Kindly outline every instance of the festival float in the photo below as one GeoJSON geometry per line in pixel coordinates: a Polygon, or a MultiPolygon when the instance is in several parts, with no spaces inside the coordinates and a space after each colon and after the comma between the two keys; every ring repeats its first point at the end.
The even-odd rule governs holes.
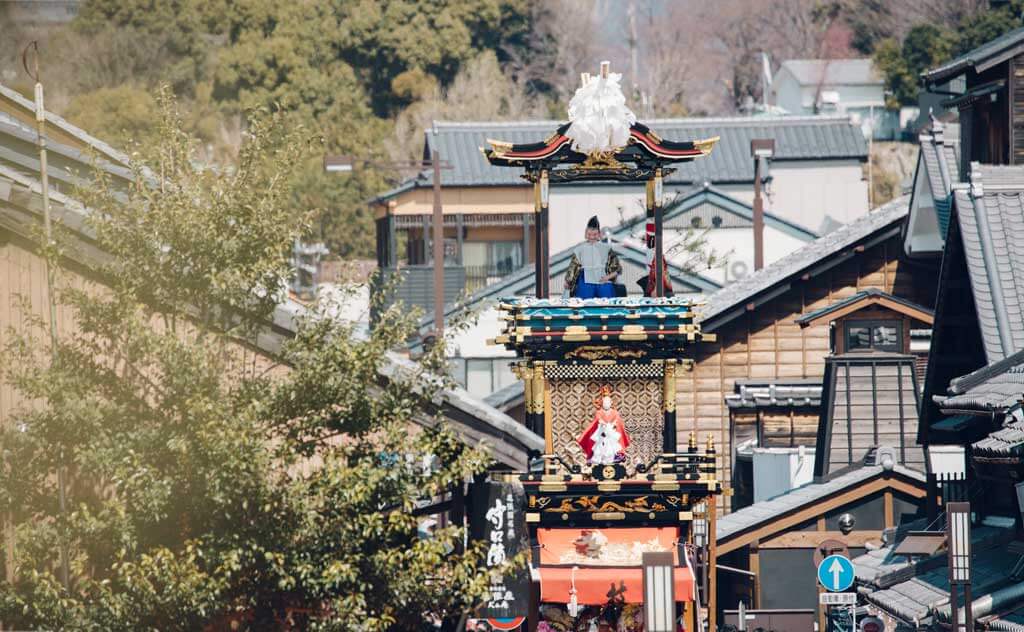
{"type": "Polygon", "coordinates": [[[678,447],[675,390],[677,372],[691,369],[691,348],[714,337],[701,332],[691,300],[673,297],[665,272],[662,232],[662,182],[676,164],[708,156],[718,139],[669,141],[634,119],[619,86],[620,77],[603,62],[598,76],[585,75],[569,107],[569,121],[544,140],[526,145],[492,140],[482,153],[492,165],[520,169],[535,188],[535,297],[511,297],[500,300],[505,326],[492,342],[515,352],[514,371],[524,384],[527,427],[544,439],[545,453],[532,455],[528,472],[492,473],[486,484],[476,485],[470,499],[472,534],[488,545],[487,566],[496,568],[522,550],[528,551],[529,567],[517,573],[493,573],[488,600],[477,614],[484,629],[676,632],[715,629],[715,568],[714,541],[716,500],[723,487],[716,477],[716,451],[710,437],[703,446],[694,433],[678,447]],[[547,234],[550,185],[590,181],[645,182],[650,272],[641,297],[631,297],[617,281],[618,265],[612,247],[601,240],[596,216],[584,230],[585,240],[574,251],[562,297],[549,297],[547,234]]]}

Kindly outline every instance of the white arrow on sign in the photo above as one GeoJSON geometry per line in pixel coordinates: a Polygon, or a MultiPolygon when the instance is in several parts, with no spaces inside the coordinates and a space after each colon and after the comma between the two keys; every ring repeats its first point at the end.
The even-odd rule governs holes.
{"type": "Polygon", "coordinates": [[[828,571],[832,576],[833,582],[833,586],[836,590],[840,585],[840,576],[843,571],[843,567],[838,558],[835,558],[829,567],[828,571]]]}

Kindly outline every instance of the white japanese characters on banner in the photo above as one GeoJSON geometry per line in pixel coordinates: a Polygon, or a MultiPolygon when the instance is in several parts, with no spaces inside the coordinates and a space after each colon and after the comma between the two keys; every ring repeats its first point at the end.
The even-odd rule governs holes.
{"type": "Polygon", "coordinates": [[[484,617],[512,617],[526,614],[529,591],[529,569],[521,568],[506,574],[504,565],[525,549],[525,526],[522,508],[523,502],[522,490],[512,483],[488,483],[484,518],[480,535],[487,545],[485,563],[490,573],[489,592],[481,613],[484,617]]]}

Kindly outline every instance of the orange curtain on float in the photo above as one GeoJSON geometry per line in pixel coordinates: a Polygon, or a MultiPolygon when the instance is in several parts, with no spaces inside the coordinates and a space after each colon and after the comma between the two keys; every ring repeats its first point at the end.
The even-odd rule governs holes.
{"type": "Polygon", "coordinates": [[[540,548],[541,602],[568,603],[573,585],[577,593],[577,602],[582,605],[599,605],[607,603],[610,588],[625,587],[624,599],[626,603],[643,603],[642,554],[644,550],[672,551],[676,566],[674,571],[675,597],[676,602],[693,601],[695,577],[690,569],[680,565],[676,545],[679,536],[677,528],[615,528],[598,530],[608,541],[602,547],[604,554],[594,559],[578,553],[575,542],[582,536],[583,529],[538,529],[538,541],[540,548]]]}

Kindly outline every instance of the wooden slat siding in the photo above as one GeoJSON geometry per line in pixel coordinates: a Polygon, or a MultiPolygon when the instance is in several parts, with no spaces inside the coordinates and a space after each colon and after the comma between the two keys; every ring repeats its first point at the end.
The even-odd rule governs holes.
{"type": "MultiPolygon", "coordinates": [[[[929,308],[933,307],[936,278],[928,278],[927,270],[919,266],[912,269],[898,260],[901,245],[897,236],[862,252],[830,270],[806,281],[793,277],[790,290],[717,329],[718,342],[698,346],[693,357],[696,363],[693,372],[680,371],[677,386],[677,414],[680,446],[684,446],[691,430],[698,431],[702,444],[707,433],[711,433],[723,457],[719,466],[719,476],[727,485],[731,485],[732,446],[730,439],[728,408],[724,406],[724,396],[733,393],[736,379],[820,378],[823,374],[825,358],[830,352],[828,323],[814,324],[802,330],[794,321],[800,315],[831,304],[858,291],[873,287],[929,308]],[[764,352],[776,354],[773,362],[764,352]],[[706,403],[713,399],[717,404],[706,403]]],[[[906,431],[916,433],[916,417],[913,428],[906,431]]],[[[808,445],[814,445],[814,439],[808,436],[808,445]]]]}
{"type": "Polygon", "coordinates": [[[1010,65],[1010,87],[1012,95],[1011,113],[1012,117],[1011,134],[1012,149],[1011,164],[1024,164],[1024,53],[1013,58],[1010,65]]]}
{"type": "MultiPolygon", "coordinates": [[[[23,333],[27,316],[22,314],[18,296],[23,296],[29,303],[28,307],[33,315],[48,321],[49,309],[46,291],[47,280],[44,260],[34,252],[26,248],[20,239],[8,240],[9,235],[0,229],[0,341],[6,340],[5,336],[9,327],[23,333]]],[[[232,347],[232,361],[226,370],[235,372],[247,370],[272,376],[282,374],[286,369],[264,354],[240,344],[232,347]]],[[[6,425],[10,423],[14,414],[28,404],[0,374],[0,425],[6,425]]],[[[92,290],[100,287],[95,282],[67,269],[58,270],[57,287],[84,290],[92,290]]],[[[57,315],[58,335],[63,336],[75,335],[76,329],[72,308],[64,304],[58,304],[57,315]]],[[[154,320],[154,327],[160,327],[159,323],[154,320]]]]}

